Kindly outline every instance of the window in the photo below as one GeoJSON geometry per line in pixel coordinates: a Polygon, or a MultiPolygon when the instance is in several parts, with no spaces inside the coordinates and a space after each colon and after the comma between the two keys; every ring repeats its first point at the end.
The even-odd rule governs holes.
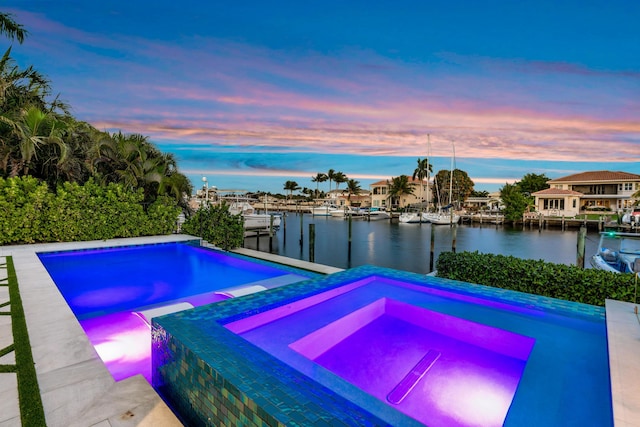
{"type": "Polygon", "coordinates": [[[633,189],[633,183],[624,183],[624,190],[627,191],[632,191],[633,189]]]}
{"type": "Polygon", "coordinates": [[[577,206],[577,200],[575,199],[573,199],[572,206],[574,208],[578,207],[577,206]]]}
{"type": "Polygon", "coordinates": [[[553,209],[558,210],[564,210],[564,199],[544,199],[544,209],[547,210],[553,209]]]}

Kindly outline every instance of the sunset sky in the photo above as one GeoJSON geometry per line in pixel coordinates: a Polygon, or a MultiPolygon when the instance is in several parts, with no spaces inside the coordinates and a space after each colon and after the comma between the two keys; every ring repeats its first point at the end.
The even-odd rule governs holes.
{"type": "MultiPolygon", "coordinates": [[[[14,41],[12,55],[23,68],[31,64],[51,80],[54,93],[72,106],[72,114],[102,130],[144,134],[162,150],[176,154],[181,171],[200,187],[203,175],[218,188],[282,192],[287,179],[315,190],[310,178],[331,168],[359,181],[365,190],[374,181],[414,172],[417,158],[429,155],[435,170],[450,169],[454,145],[456,167],[467,172],[478,190],[494,191],[532,172],[554,178],[590,170],[614,170],[640,173],[640,1],[360,1],[163,1],[7,0],[0,7],[30,32],[22,46],[14,41]]],[[[3,38],[0,45],[4,52],[10,41],[3,38]]]]}

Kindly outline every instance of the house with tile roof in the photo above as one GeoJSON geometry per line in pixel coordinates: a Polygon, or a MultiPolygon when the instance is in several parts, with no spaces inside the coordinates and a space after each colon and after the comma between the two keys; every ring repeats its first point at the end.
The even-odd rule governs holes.
{"type": "Polygon", "coordinates": [[[625,172],[611,171],[590,171],[571,175],[548,181],[550,188],[533,193],[536,211],[546,216],[574,216],[582,213],[597,212],[612,212],[623,211],[639,201],[632,195],[640,190],[640,175],[625,172]]]}
{"type": "Polygon", "coordinates": [[[412,205],[426,202],[428,184],[426,180],[422,181],[413,179],[409,175],[408,180],[410,184],[412,184],[414,189],[413,194],[406,194],[392,201],[389,193],[392,183],[391,179],[387,180],[383,180],[370,184],[371,204],[372,207],[391,209],[392,208],[401,208],[412,205]]]}

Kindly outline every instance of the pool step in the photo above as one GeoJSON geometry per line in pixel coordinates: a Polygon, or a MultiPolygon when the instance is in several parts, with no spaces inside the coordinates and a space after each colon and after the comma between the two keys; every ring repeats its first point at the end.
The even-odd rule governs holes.
{"type": "Polygon", "coordinates": [[[387,397],[387,400],[391,403],[396,405],[402,402],[413,389],[424,375],[425,375],[441,355],[440,351],[430,350],[423,357],[396,386],[387,397]]]}

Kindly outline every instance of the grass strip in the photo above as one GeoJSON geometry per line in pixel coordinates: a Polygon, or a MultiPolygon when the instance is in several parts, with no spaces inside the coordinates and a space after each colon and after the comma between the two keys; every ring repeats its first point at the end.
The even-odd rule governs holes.
{"type": "Polygon", "coordinates": [[[16,365],[0,365],[0,373],[15,373],[16,371],[16,365]]]}
{"type": "Polygon", "coordinates": [[[10,301],[7,301],[1,304],[0,303],[0,307],[4,307],[10,305],[10,301]]]}
{"type": "Polygon", "coordinates": [[[9,295],[11,303],[13,337],[15,349],[16,368],[19,402],[22,426],[46,426],[46,422],[31,349],[26,322],[13,261],[11,257],[6,257],[9,288],[9,295]]]}
{"type": "Polygon", "coordinates": [[[2,349],[0,349],[0,357],[10,353],[10,352],[14,351],[14,345],[12,344],[2,349]]]}

